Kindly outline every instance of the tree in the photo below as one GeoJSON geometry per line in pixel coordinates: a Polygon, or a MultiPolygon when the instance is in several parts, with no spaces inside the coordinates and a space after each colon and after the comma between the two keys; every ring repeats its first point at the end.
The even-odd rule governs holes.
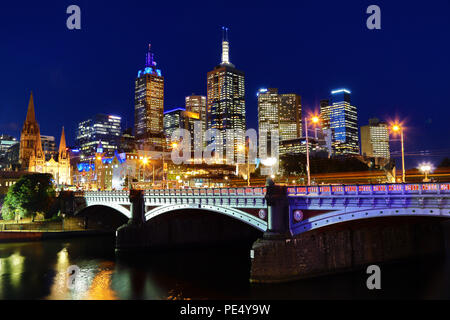
{"type": "Polygon", "coordinates": [[[450,167],[450,158],[446,157],[445,157],[439,165],[438,167],[450,167]]]}
{"type": "Polygon", "coordinates": [[[21,218],[29,217],[33,217],[38,213],[42,213],[46,215],[49,213],[51,206],[55,199],[55,190],[52,183],[52,176],[48,174],[33,173],[22,176],[14,185],[10,187],[6,196],[1,212],[3,219],[10,220],[14,218],[17,213],[21,218]]]}

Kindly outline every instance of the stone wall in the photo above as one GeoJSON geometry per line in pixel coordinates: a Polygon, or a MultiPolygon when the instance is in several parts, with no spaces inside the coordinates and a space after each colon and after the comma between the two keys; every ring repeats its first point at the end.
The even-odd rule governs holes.
{"type": "Polygon", "coordinates": [[[263,283],[282,282],[321,275],[357,269],[371,264],[397,261],[417,258],[429,255],[439,255],[445,252],[446,234],[444,226],[440,219],[430,222],[430,218],[410,217],[370,219],[356,221],[346,224],[340,224],[304,233],[292,238],[272,239],[257,239],[252,248],[252,264],[250,281],[263,283]]]}

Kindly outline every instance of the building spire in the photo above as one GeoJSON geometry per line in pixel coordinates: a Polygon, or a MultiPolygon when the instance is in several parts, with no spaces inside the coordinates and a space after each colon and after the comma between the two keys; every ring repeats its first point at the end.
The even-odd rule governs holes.
{"type": "Polygon", "coordinates": [[[32,91],[31,91],[28,108],[26,119],[26,122],[35,122],[35,115],[34,104],[33,95],[32,91]]]}
{"type": "Polygon", "coordinates": [[[61,140],[60,138],[59,152],[60,156],[62,154],[66,151],[66,145],[65,132],[64,127],[62,127],[61,140]]]}
{"type": "Polygon", "coordinates": [[[149,44],[148,47],[148,51],[146,55],[146,60],[145,67],[151,67],[156,66],[156,62],[154,60],[154,56],[152,52],[151,51],[151,44],[149,44]]]}
{"type": "Polygon", "coordinates": [[[231,64],[229,60],[229,49],[228,32],[228,28],[224,27],[222,27],[222,59],[221,64],[231,64]]]}

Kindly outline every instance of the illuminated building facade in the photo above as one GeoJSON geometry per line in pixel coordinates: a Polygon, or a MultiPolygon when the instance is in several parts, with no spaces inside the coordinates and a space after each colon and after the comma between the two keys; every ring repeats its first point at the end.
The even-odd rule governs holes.
{"type": "Polygon", "coordinates": [[[389,136],[389,129],[387,123],[383,122],[376,118],[372,118],[374,119],[369,119],[369,124],[361,127],[361,152],[363,156],[390,159],[389,136]]]}
{"type": "Polygon", "coordinates": [[[146,56],[145,68],[139,71],[135,83],[135,123],[134,132],[137,144],[139,149],[163,151],[164,143],[164,130],[163,123],[164,101],[164,79],[160,69],[157,69],[153,54],[150,50],[151,46],[149,44],[149,50],[146,56]]]}
{"type": "MultiPolygon", "coordinates": [[[[218,129],[222,136],[216,143],[217,150],[226,159],[224,152],[227,141],[225,132],[229,129],[240,130],[245,134],[246,127],[245,106],[245,77],[243,72],[239,70],[230,62],[229,55],[229,45],[227,33],[227,29],[224,29],[224,36],[222,42],[222,59],[221,64],[217,66],[211,71],[207,73],[207,128],[218,129]]],[[[244,145],[245,135],[236,136],[233,142],[234,146],[234,153],[236,158],[238,146],[244,145]]]]}
{"type": "Polygon", "coordinates": [[[11,163],[8,158],[8,154],[12,151],[12,149],[15,145],[19,144],[19,141],[14,137],[7,135],[0,135],[0,170],[3,170],[11,166],[11,163]]]}
{"type": "Polygon", "coordinates": [[[44,151],[45,159],[47,161],[49,161],[53,156],[57,155],[55,138],[56,137],[52,136],[41,135],[41,139],[43,151],[44,151]]]}
{"type": "Polygon", "coordinates": [[[201,150],[202,148],[202,139],[194,139],[194,128],[195,122],[201,122],[200,116],[198,113],[186,110],[182,108],[177,108],[164,112],[164,130],[166,138],[167,144],[169,147],[171,143],[171,136],[173,132],[177,129],[185,129],[189,131],[191,138],[191,151],[193,151],[196,146],[201,150]]]}
{"type": "Polygon", "coordinates": [[[279,141],[290,140],[300,138],[302,134],[301,113],[301,97],[296,94],[279,94],[277,88],[271,88],[267,89],[260,89],[257,94],[258,100],[258,123],[260,142],[263,153],[265,148],[269,148],[272,130],[278,130],[278,137],[279,141]]]}
{"type": "Polygon", "coordinates": [[[329,119],[329,128],[331,129],[332,139],[332,145],[333,153],[337,155],[352,154],[359,154],[359,142],[357,112],[357,108],[351,104],[350,98],[351,92],[346,89],[339,89],[331,92],[331,105],[323,111],[326,111],[322,115],[325,119],[329,119]]]}
{"type": "Polygon", "coordinates": [[[63,127],[61,136],[59,150],[56,159],[53,155],[48,162],[46,161],[41,138],[39,125],[35,118],[35,112],[33,96],[31,92],[26,119],[22,128],[19,152],[19,162],[22,170],[31,172],[44,173],[49,173],[53,175],[55,183],[60,185],[63,184],[67,185],[71,184],[70,156],[66,146],[65,133],[63,127]]]}
{"type": "Polygon", "coordinates": [[[103,114],[97,114],[91,119],[86,120],[79,123],[78,127],[76,140],[80,153],[80,161],[85,162],[92,161],[95,157],[96,149],[100,142],[102,143],[104,150],[106,156],[113,156],[119,145],[121,134],[121,117],[103,114]]]}
{"type": "Polygon", "coordinates": [[[190,95],[192,96],[187,96],[185,99],[185,107],[187,112],[191,112],[196,113],[199,115],[199,119],[201,122],[202,133],[205,134],[204,133],[207,129],[207,109],[206,96],[196,95],[190,95]]]}

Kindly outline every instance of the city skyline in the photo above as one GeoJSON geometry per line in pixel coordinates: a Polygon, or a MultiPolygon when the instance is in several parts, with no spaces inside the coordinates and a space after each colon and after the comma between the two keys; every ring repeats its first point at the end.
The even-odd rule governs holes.
{"type": "MultiPolygon", "coordinates": [[[[397,6],[385,3],[380,5],[388,9],[383,12],[383,29],[374,34],[364,29],[364,5],[339,8],[334,8],[350,20],[346,23],[336,25],[338,30],[351,32],[345,34],[349,41],[345,44],[355,53],[367,53],[363,58],[350,58],[334,51],[330,60],[323,60],[326,55],[317,51],[312,66],[308,66],[311,54],[306,48],[322,39],[330,48],[335,41],[328,27],[315,24],[316,29],[306,32],[299,29],[291,30],[292,24],[285,22],[269,30],[258,24],[261,29],[261,34],[255,31],[255,27],[244,27],[236,18],[220,16],[217,22],[209,23],[207,28],[201,29],[195,24],[190,25],[189,30],[200,42],[185,33],[177,34],[170,28],[152,32],[138,32],[129,39],[118,42],[127,43],[126,58],[120,58],[121,65],[111,69],[115,72],[120,70],[121,77],[110,77],[102,80],[98,95],[87,87],[92,70],[85,74],[87,84],[80,85],[78,81],[90,65],[85,63],[98,59],[99,67],[97,72],[110,72],[102,66],[121,57],[117,50],[110,50],[106,58],[94,49],[90,55],[84,52],[78,60],[64,50],[72,48],[79,50],[65,42],[63,53],[71,58],[64,62],[60,60],[53,64],[41,57],[43,69],[60,70],[52,74],[38,69],[25,81],[18,82],[1,80],[4,88],[12,89],[0,100],[0,105],[9,106],[18,112],[7,112],[7,107],[1,107],[0,133],[18,137],[26,109],[26,101],[30,90],[34,92],[36,103],[42,115],[38,120],[44,129],[42,134],[56,136],[62,125],[66,126],[66,134],[70,145],[74,145],[76,126],[80,121],[97,113],[116,114],[123,117],[123,129],[133,126],[133,87],[135,72],[142,66],[142,53],[148,42],[153,43],[160,67],[164,70],[167,87],[165,94],[165,110],[183,106],[185,97],[194,92],[199,95],[206,95],[206,72],[217,64],[221,49],[220,28],[225,25],[230,27],[231,59],[246,75],[246,105],[247,127],[257,129],[257,89],[263,87],[277,87],[283,92],[294,92],[302,96],[304,115],[310,110],[319,110],[319,100],[327,98],[332,89],[346,87],[352,91],[352,101],[358,108],[359,127],[364,124],[372,117],[388,120],[397,118],[406,122],[409,137],[404,141],[408,159],[413,159],[408,154],[428,149],[439,150],[438,155],[430,159],[437,163],[443,155],[441,151],[450,149],[449,142],[444,139],[435,138],[446,134],[444,120],[449,112],[445,106],[443,77],[434,76],[435,81],[426,81],[427,68],[441,68],[443,75],[449,64],[437,59],[426,59],[430,54],[419,48],[419,53],[412,53],[406,50],[416,40],[416,35],[409,34],[394,47],[398,51],[388,57],[379,54],[378,46],[392,42],[392,38],[386,35],[386,29],[399,33],[397,24],[393,24],[395,13],[401,12],[397,6]],[[291,50],[282,41],[290,37],[300,40],[302,44],[291,50]],[[257,50],[263,47],[250,47],[262,36],[271,50],[257,50]],[[167,38],[174,36],[185,49],[168,51],[174,46],[167,38]],[[392,65],[403,71],[393,79],[388,79],[392,65]],[[176,59],[184,56],[190,65],[188,73],[184,73],[184,66],[176,59]],[[57,97],[72,97],[66,101],[49,96],[57,87],[58,91],[57,97]],[[62,107],[73,112],[62,111],[53,117],[46,117],[62,107]],[[424,75],[409,80],[411,71],[424,75]],[[412,64],[420,55],[425,64],[412,64]],[[104,86],[110,86],[107,99],[103,94],[105,90],[104,86]],[[303,68],[308,71],[299,76],[294,74],[303,68]],[[368,72],[355,71],[365,65],[368,72]],[[358,46],[350,39],[363,41],[358,46]],[[425,103],[437,106],[424,108],[425,103]],[[249,60],[249,55],[253,54],[254,61],[249,60]],[[316,68],[318,75],[314,73],[311,67],[316,68]],[[350,26],[360,30],[348,30],[350,26]],[[290,58],[280,59],[285,54],[290,58]],[[382,68],[383,64],[388,63],[388,67],[382,68]],[[273,38],[277,33],[280,38],[273,38]],[[65,74],[69,68],[72,72],[65,74]]],[[[76,45],[95,35],[100,21],[87,20],[79,35],[72,35],[62,28],[61,33],[76,45]]],[[[425,36],[438,38],[439,34],[429,34],[442,21],[421,25],[425,28],[417,37],[422,41],[426,41],[425,36]]],[[[11,66],[32,70],[37,62],[32,56],[26,61],[15,64],[12,56],[11,66]]],[[[313,5],[307,5],[299,14],[302,18],[308,11],[314,18],[318,9],[313,5]]],[[[440,48],[433,51],[438,58],[444,57],[449,50],[448,45],[442,44],[440,48]]],[[[51,49],[53,45],[44,42],[36,47],[43,52],[51,49]]],[[[54,38],[38,28],[28,33],[54,38]]],[[[330,18],[333,4],[324,9],[324,14],[330,18]]],[[[394,158],[398,158],[399,147],[395,144],[392,149],[394,158]]],[[[130,27],[120,32],[123,36],[130,34],[135,29],[130,27]]],[[[415,167],[416,161],[407,161],[407,167],[415,167]]],[[[7,36],[6,46],[11,45],[12,37],[7,36]]],[[[240,14],[249,13],[249,8],[244,7],[240,14]]],[[[98,45],[104,44],[107,39],[101,39],[98,45]]],[[[1,54],[8,59],[8,50],[1,54]]],[[[85,10],[98,12],[89,6],[85,10]]],[[[11,74],[7,65],[5,75],[11,74]]],[[[19,34],[27,32],[19,29],[19,34]]]]}

